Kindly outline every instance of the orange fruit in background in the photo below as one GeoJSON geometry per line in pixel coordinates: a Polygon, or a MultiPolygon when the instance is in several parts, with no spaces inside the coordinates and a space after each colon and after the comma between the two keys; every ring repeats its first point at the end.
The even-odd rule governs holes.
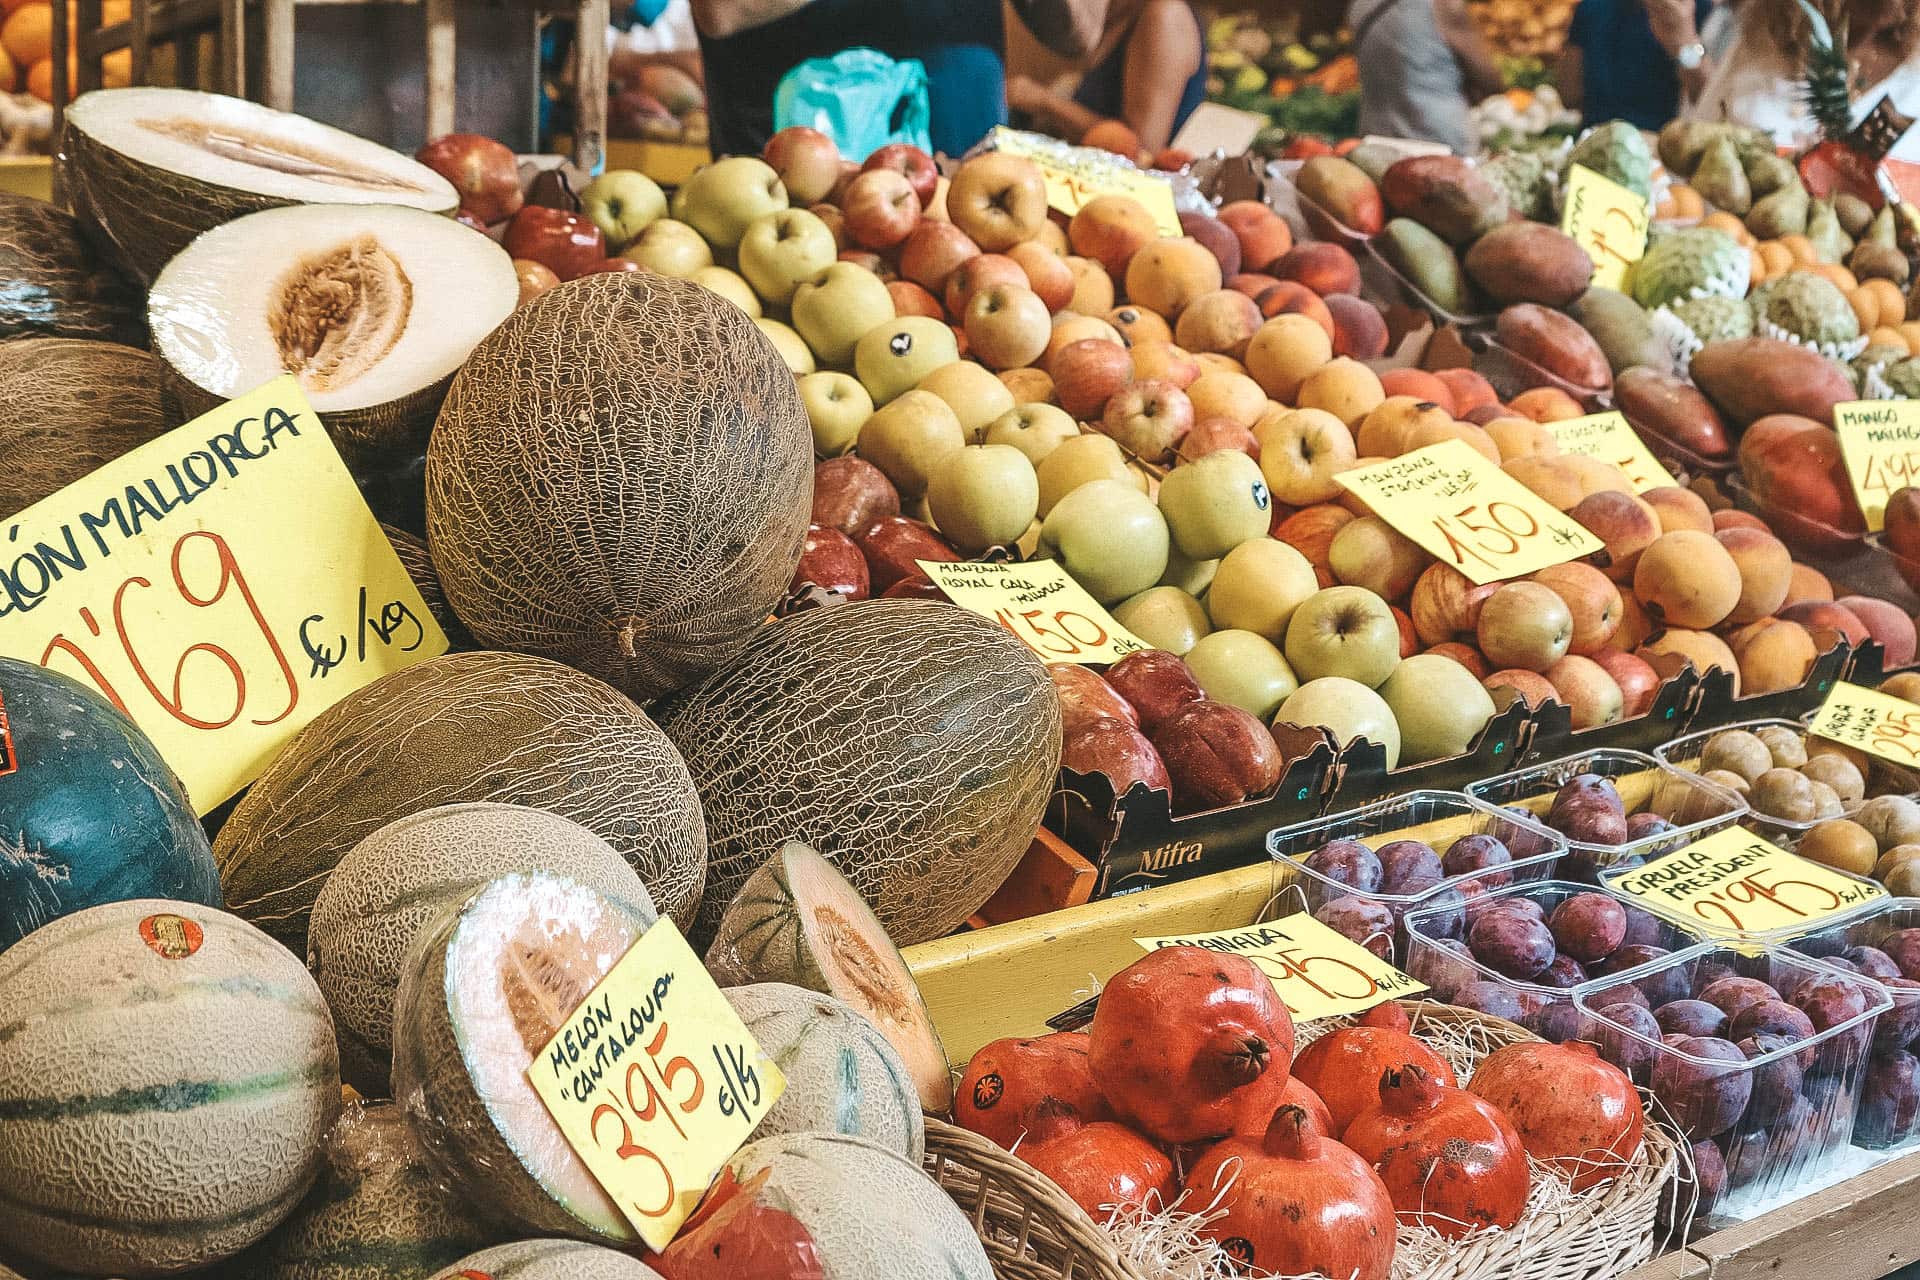
{"type": "Polygon", "coordinates": [[[102,58],[101,69],[103,87],[108,88],[128,87],[132,83],[131,68],[131,49],[119,49],[108,53],[102,58]]]}
{"type": "Polygon", "coordinates": [[[49,58],[51,51],[52,29],[51,5],[43,3],[26,4],[12,12],[0,27],[0,46],[16,63],[30,65],[49,58]]]}
{"type": "Polygon", "coordinates": [[[18,84],[18,71],[11,59],[4,51],[0,49],[0,93],[9,93],[15,91],[18,84]]]}
{"type": "Polygon", "coordinates": [[[26,80],[26,90],[33,96],[41,101],[50,103],[52,99],[52,74],[53,66],[51,58],[43,58],[30,67],[26,80]]]}
{"type": "Polygon", "coordinates": [[[27,4],[46,3],[48,0],[0,0],[0,16],[10,15],[17,9],[27,4]]]}

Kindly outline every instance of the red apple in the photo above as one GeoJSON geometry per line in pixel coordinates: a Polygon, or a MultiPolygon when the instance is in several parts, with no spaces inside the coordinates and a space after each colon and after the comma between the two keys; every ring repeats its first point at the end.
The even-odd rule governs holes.
{"type": "Polygon", "coordinates": [[[1630,719],[1644,714],[1650,709],[1661,682],[1658,674],[1650,664],[1636,655],[1608,647],[1592,654],[1592,658],[1614,679],[1622,694],[1623,708],[1621,713],[1622,719],[1630,719]]]}
{"type": "Polygon", "coordinates": [[[879,253],[868,249],[850,248],[841,251],[837,256],[837,260],[852,263],[859,266],[885,281],[891,280],[894,276],[891,267],[879,253]]]}
{"type": "Polygon", "coordinates": [[[909,280],[891,280],[886,283],[898,317],[921,316],[944,321],[947,314],[937,298],[920,285],[909,280]]]}
{"type": "Polygon", "coordinates": [[[916,561],[954,562],[962,559],[929,525],[903,516],[891,516],[879,520],[853,536],[870,567],[871,586],[882,590],[906,578],[923,574],[916,561]]]}
{"type": "Polygon", "coordinates": [[[942,292],[954,270],[963,263],[980,255],[980,249],[966,234],[950,223],[923,218],[902,245],[899,262],[900,275],[936,295],[942,292]]]}
{"type": "Polygon", "coordinates": [[[1136,710],[1143,729],[1151,734],[1187,704],[1200,701],[1204,696],[1186,663],[1177,655],[1161,650],[1146,650],[1125,656],[1106,671],[1106,682],[1136,710]]]}
{"type": "Polygon", "coordinates": [[[883,146],[870,154],[862,166],[863,171],[890,170],[899,173],[906,178],[924,208],[930,206],[938,185],[938,170],[931,156],[917,147],[901,142],[883,146]]]}
{"type": "Polygon", "coordinates": [[[809,127],[796,125],[781,130],[772,136],[763,151],[762,158],[779,176],[793,205],[803,207],[824,199],[840,178],[840,156],[834,140],[824,133],[809,127]]]}
{"type": "Polygon", "coordinates": [[[811,522],[836,529],[853,537],[885,518],[900,515],[899,494],[884,473],[870,462],[853,456],[843,456],[820,461],[815,467],[811,522]]]}
{"type": "Polygon", "coordinates": [[[1055,396],[1064,410],[1078,421],[1096,420],[1108,402],[1131,382],[1133,377],[1132,361],[1126,349],[1118,343],[1098,338],[1088,338],[1069,343],[1055,355],[1050,366],[1055,396]]]}
{"type": "Polygon", "coordinates": [[[790,585],[790,590],[809,584],[852,600],[863,600],[869,597],[870,571],[860,549],[851,538],[836,528],[811,523],[805,536],[801,557],[790,585]]]}
{"type": "Polygon", "coordinates": [[[955,317],[964,317],[969,303],[976,292],[995,285],[1029,286],[1028,276],[1018,263],[1002,254],[984,253],[966,259],[952,271],[945,284],[944,299],[948,312],[955,317]]]}
{"type": "Polygon", "coordinates": [[[414,158],[452,183],[459,195],[460,209],[478,219],[483,226],[511,217],[523,206],[523,196],[519,178],[517,158],[510,148],[491,138],[466,132],[437,137],[421,148],[414,158]]]}
{"type": "Polygon", "coordinates": [[[1138,717],[1134,709],[1097,674],[1088,668],[1071,663],[1055,663],[1047,667],[1060,703],[1064,737],[1069,739],[1098,719],[1112,717],[1132,725],[1137,725],[1138,717]]]}
{"type": "Polygon", "coordinates": [[[643,272],[648,269],[635,260],[623,258],[606,258],[589,265],[578,274],[581,276],[604,273],[611,274],[643,272]]]}
{"type": "Polygon", "coordinates": [[[1109,400],[1102,415],[1100,429],[1127,450],[1148,463],[1166,462],[1193,426],[1195,411],[1187,394],[1170,383],[1154,380],[1142,380],[1125,386],[1109,400]]]}
{"type": "Polygon", "coordinates": [[[1234,419],[1220,416],[1198,419],[1179,445],[1178,454],[1181,460],[1190,462],[1214,452],[1231,449],[1246,453],[1257,462],[1260,457],[1260,447],[1253,433],[1234,419]]]}
{"type": "Polygon", "coordinates": [[[1170,792],[1171,784],[1165,765],[1154,747],[1134,725],[1116,717],[1100,717],[1065,737],[1061,766],[1083,775],[1102,774],[1108,778],[1115,796],[1123,796],[1135,785],[1143,784],[1151,789],[1170,792]]]}
{"type": "Polygon", "coordinates": [[[893,169],[864,170],[849,186],[842,207],[847,230],[855,242],[870,249],[887,249],[904,241],[921,220],[922,204],[906,177],[893,169]]]}
{"type": "Polygon", "coordinates": [[[503,244],[510,257],[531,260],[547,266],[563,281],[571,280],[585,273],[607,258],[606,242],[602,231],[586,215],[542,206],[529,205],[521,208],[509,224],[503,244]]]}
{"type": "Polygon", "coordinates": [[[516,272],[519,288],[519,303],[523,304],[561,283],[556,274],[544,264],[525,259],[514,259],[512,263],[516,272]]]}
{"type": "Polygon", "coordinates": [[[1040,297],[1050,313],[1061,311],[1072,301],[1075,285],[1074,276],[1064,257],[1037,241],[1027,241],[1007,250],[1007,256],[1021,267],[1028,280],[1028,286],[1040,297]]]}
{"type": "Polygon", "coordinates": [[[846,230],[844,213],[838,206],[824,203],[815,203],[808,209],[825,224],[834,236],[837,249],[843,251],[854,247],[846,230]]]}

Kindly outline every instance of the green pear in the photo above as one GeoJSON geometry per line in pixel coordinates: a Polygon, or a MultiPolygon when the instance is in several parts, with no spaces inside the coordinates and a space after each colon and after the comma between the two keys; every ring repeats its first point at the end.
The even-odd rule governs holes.
{"type": "Polygon", "coordinates": [[[1747,230],[1760,239],[1777,239],[1789,235],[1804,234],[1812,202],[1804,186],[1796,179],[1795,183],[1783,187],[1755,202],[1746,219],[1747,230]]]}
{"type": "Polygon", "coordinates": [[[1196,680],[1208,698],[1237,706],[1264,721],[1269,720],[1282,704],[1299,686],[1294,672],[1279,649],[1263,637],[1244,630],[1230,629],[1204,634],[1184,656],[1196,680]]]}
{"type": "Polygon", "coordinates": [[[1819,262],[1835,264],[1843,262],[1853,247],[1853,242],[1839,223],[1833,202],[1827,199],[1813,201],[1805,234],[1812,245],[1819,262]]]}
{"type": "Polygon", "coordinates": [[[1178,588],[1167,586],[1154,586],[1124,601],[1113,609],[1113,617],[1128,631],[1154,648],[1184,656],[1210,631],[1210,623],[1198,600],[1178,588]]]}
{"type": "Polygon", "coordinates": [[[1722,136],[1708,146],[1689,182],[1708,203],[1721,210],[1743,218],[1752,206],[1752,190],[1732,139],[1722,136]]]}
{"type": "Polygon", "coordinates": [[[1016,543],[1036,517],[1039,487],[1032,465],[1020,451],[1008,445],[968,445],[942,459],[934,471],[927,492],[928,507],[937,528],[957,549],[977,554],[993,546],[1016,543]]]}
{"type": "Polygon", "coordinates": [[[1169,536],[1163,516],[1151,500],[1123,480],[1102,479],[1078,486],[1061,499],[1043,521],[1038,551],[1044,557],[1056,559],[1098,602],[1109,606],[1154,586],[1166,566],[1169,536]]]}

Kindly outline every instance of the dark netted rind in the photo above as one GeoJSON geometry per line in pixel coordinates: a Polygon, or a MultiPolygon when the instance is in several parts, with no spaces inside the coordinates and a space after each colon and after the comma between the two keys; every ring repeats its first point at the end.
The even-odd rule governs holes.
{"type": "Polygon", "coordinates": [[[168,393],[161,363],[148,352],[110,342],[63,338],[30,338],[0,343],[0,516],[16,513],[187,420],[168,393]]]}
{"type": "Polygon", "coordinates": [[[141,346],[147,341],[143,293],[99,259],[74,217],[50,203],[10,193],[0,193],[0,340],[28,337],[53,337],[87,339],[141,346]]]}

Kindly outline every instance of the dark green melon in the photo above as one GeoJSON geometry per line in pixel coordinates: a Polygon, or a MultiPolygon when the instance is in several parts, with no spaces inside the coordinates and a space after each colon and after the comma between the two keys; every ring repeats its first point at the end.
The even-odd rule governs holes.
{"type": "Polygon", "coordinates": [[[28,338],[0,343],[0,517],[20,511],[186,421],[168,388],[160,361],[145,351],[109,342],[67,338],[28,338]]]}
{"type": "Polygon", "coordinates": [[[51,203],[11,193],[0,193],[0,340],[28,337],[58,337],[97,340],[140,346],[146,341],[145,304],[142,292],[100,259],[83,235],[76,218],[51,203]]]}
{"type": "Polygon", "coordinates": [[[0,704],[6,724],[0,795],[0,952],[51,920],[96,906],[132,899],[167,898],[215,907],[221,904],[218,871],[184,786],[136,724],[91,688],[58,673],[14,659],[0,657],[0,704]]]}

